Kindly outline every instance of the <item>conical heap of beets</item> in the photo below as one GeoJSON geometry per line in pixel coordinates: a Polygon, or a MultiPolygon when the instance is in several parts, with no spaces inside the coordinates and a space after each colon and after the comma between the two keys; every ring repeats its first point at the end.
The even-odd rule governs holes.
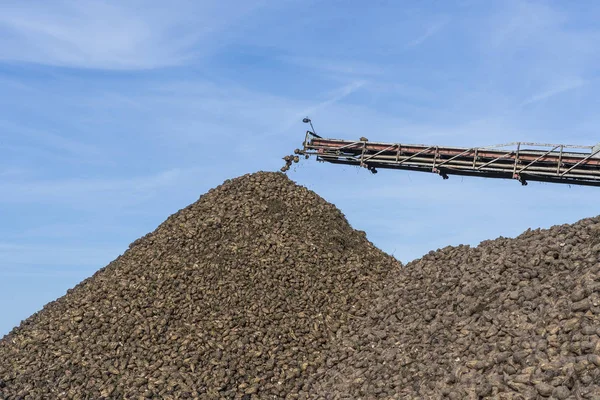
{"type": "Polygon", "coordinates": [[[0,397],[29,399],[48,398],[90,399],[145,398],[176,399],[183,398],[311,398],[314,381],[327,369],[328,354],[335,351],[335,343],[348,334],[349,320],[363,318],[373,293],[380,291],[387,275],[400,269],[400,264],[367,241],[363,233],[353,230],[340,211],[306,188],[298,186],[281,173],[255,173],[231,180],[205,194],[195,203],[171,216],[153,232],[133,243],[123,255],[27,320],[0,341],[0,397]]]}

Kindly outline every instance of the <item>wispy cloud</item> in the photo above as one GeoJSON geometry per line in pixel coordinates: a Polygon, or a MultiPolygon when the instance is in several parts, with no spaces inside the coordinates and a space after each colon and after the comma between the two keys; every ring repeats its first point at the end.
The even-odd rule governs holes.
{"type": "Polygon", "coordinates": [[[533,44],[541,39],[546,35],[556,36],[561,30],[561,26],[567,19],[566,15],[555,9],[545,2],[533,1],[506,1],[498,11],[492,15],[491,20],[490,29],[486,32],[491,40],[487,44],[495,47],[504,46],[515,49],[533,44]]]}
{"type": "MultiPolygon", "coordinates": [[[[318,101],[298,99],[293,97],[252,91],[235,84],[218,84],[207,82],[184,83],[179,81],[161,84],[146,92],[137,95],[131,99],[146,113],[158,110],[171,116],[153,122],[164,134],[165,145],[173,145],[173,142],[186,143],[218,143],[224,138],[230,139],[230,149],[234,151],[238,147],[248,149],[256,146],[259,138],[272,138],[283,133],[297,125],[302,132],[301,119],[307,115],[313,116],[326,110],[333,115],[337,115],[344,110],[343,100],[354,93],[369,86],[369,81],[358,79],[346,83],[328,91],[316,91],[313,97],[318,101]],[[240,128],[247,134],[239,135],[240,128]]],[[[282,145],[288,142],[271,141],[271,146],[282,145]]]]}
{"type": "Polygon", "coordinates": [[[9,147],[8,144],[12,142],[12,148],[18,148],[26,152],[30,149],[46,149],[51,150],[56,154],[66,154],[76,158],[82,161],[92,162],[104,154],[95,146],[51,132],[50,130],[43,130],[29,127],[4,119],[0,119],[0,137],[2,140],[2,147],[9,147]]]}
{"type": "Polygon", "coordinates": [[[548,88],[547,89],[535,94],[524,101],[519,105],[524,106],[543,101],[555,96],[584,86],[590,82],[580,78],[574,78],[572,79],[568,79],[557,83],[553,86],[548,88]]]}
{"type": "Polygon", "coordinates": [[[28,2],[4,2],[0,7],[0,60],[28,62],[73,67],[119,69],[142,69],[178,65],[202,55],[211,48],[211,41],[207,40],[262,4],[237,1],[234,7],[212,0],[200,2],[176,1],[167,3],[138,1],[124,3],[118,2],[107,2],[60,0],[49,2],[35,0],[28,2]]]}
{"type": "Polygon", "coordinates": [[[201,173],[199,169],[171,169],[147,176],[128,178],[118,178],[43,180],[22,180],[11,182],[0,182],[0,203],[8,204],[12,203],[21,204],[39,203],[50,204],[54,203],[67,204],[78,208],[119,205],[124,206],[130,206],[142,203],[162,192],[166,188],[179,185],[188,179],[201,173]]]}
{"type": "Polygon", "coordinates": [[[420,45],[430,38],[435,35],[439,32],[448,24],[449,20],[448,19],[444,19],[439,21],[433,22],[426,26],[425,30],[422,34],[411,41],[406,45],[409,47],[415,47],[420,45]]]}
{"type": "Polygon", "coordinates": [[[23,168],[11,167],[7,167],[9,168],[0,169],[0,178],[5,179],[12,179],[21,178],[26,176],[31,172],[28,170],[23,168]]]}
{"type": "Polygon", "coordinates": [[[17,276],[22,273],[33,274],[46,274],[53,275],[57,273],[55,267],[59,266],[62,268],[75,267],[68,272],[77,273],[79,268],[92,267],[96,269],[102,266],[110,260],[122,253],[123,249],[116,246],[84,246],[44,245],[24,243],[6,243],[0,243],[0,264],[2,276],[17,276]]]}
{"type": "Polygon", "coordinates": [[[353,81],[329,93],[326,99],[310,106],[302,108],[300,112],[294,112],[292,116],[286,120],[279,128],[278,131],[286,131],[296,124],[304,117],[308,115],[312,115],[316,114],[320,111],[332,106],[363,87],[368,83],[365,81],[353,81]]]}
{"type": "Polygon", "coordinates": [[[499,8],[478,26],[482,33],[479,37],[481,48],[489,62],[501,67],[505,74],[512,73],[516,81],[522,80],[527,83],[559,80],[566,76],[586,76],[587,72],[595,71],[591,66],[596,65],[599,59],[597,44],[600,39],[600,32],[594,24],[586,26],[585,21],[580,28],[574,28],[598,11],[591,8],[584,12],[589,15],[578,14],[578,7],[559,7],[556,3],[541,1],[509,1],[500,3],[499,8]]]}
{"type": "Polygon", "coordinates": [[[350,59],[343,60],[341,59],[332,59],[307,57],[288,56],[277,58],[282,62],[293,65],[307,68],[329,74],[337,74],[355,76],[374,76],[381,75],[385,70],[383,66],[350,59]]]}
{"type": "Polygon", "coordinates": [[[365,81],[354,81],[337,89],[330,94],[327,99],[317,104],[313,105],[297,115],[306,114],[310,114],[316,112],[321,109],[325,108],[338,102],[355,92],[366,85],[368,83],[365,81]]]}

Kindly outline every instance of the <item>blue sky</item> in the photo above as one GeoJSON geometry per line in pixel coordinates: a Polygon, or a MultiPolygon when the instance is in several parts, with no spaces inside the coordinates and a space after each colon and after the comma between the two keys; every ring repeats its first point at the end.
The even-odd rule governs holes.
{"type": "MultiPolygon", "coordinates": [[[[152,230],[167,217],[225,179],[260,170],[278,170],[283,164],[282,157],[301,145],[306,126],[300,120],[308,114],[322,136],[443,145],[482,146],[521,140],[589,145],[599,142],[599,81],[600,4],[592,1],[319,1],[315,0],[239,1],[32,1],[4,0],[0,5],[0,335],[121,254],[133,240],[152,230]]],[[[500,236],[515,236],[530,227],[547,227],[597,215],[598,188],[532,183],[522,188],[518,182],[454,177],[446,181],[434,174],[382,171],[376,175],[350,167],[324,165],[311,160],[296,165],[288,175],[340,207],[355,228],[365,230],[370,240],[404,262],[446,245],[471,244],[500,236]]]]}

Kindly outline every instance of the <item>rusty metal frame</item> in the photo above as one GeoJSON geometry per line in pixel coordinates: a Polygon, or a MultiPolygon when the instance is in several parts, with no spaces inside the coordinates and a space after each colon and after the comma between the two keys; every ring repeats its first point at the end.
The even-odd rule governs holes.
{"type": "Polygon", "coordinates": [[[526,180],[600,186],[600,157],[595,156],[600,153],[598,147],[557,144],[545,144],[526,142],[516,142],[491,146],[465,148],[445,146],[438,146],[331,139],[311,137],[311,133],[307,132],[302,155],[317,155],[317,160],[333,163],[389,169],[402,169],[438,173],[447,179],[447,174],[480,176],[493,178],[516,179],[525,184],[526,180]],[[510,145],[517,148],[507,149],[510,145]],[[565,151],[572,149],[576,151],[565,151]]]}
{"type": "Polygon", "coordinates": [[[550,150],[546,152],[534,160],[524,167],[519,170],[519,173],[523,172],[525,169],[529,168],[529,167],[556,150],[559,146],[557,145],[550,150]]]}
{"type": "Polygon", "coordinates": [[[562,173],[561,176],[563,176],[585,161],[591,158],[595,155],[599,153],[600,153],[600,149],[594,152],[593,152],[589,155],[562,173]]]}
{"type": "Polygon", "coordinates": [[[471,148],[469,149],[464,151],[460,153],[445,161],[438,164],[438,167],[450,162],[463,155],[467,154],[472,151],[477,150],[476,148],[471,148]]]}
{"type": "Polygon", "coordinates": [[[394,144],[390,146],[370,156],[365,159],[364,160],[364,161],[368,161],[368,160],[377,156],[387,151],[389,151],[400,145],[394,144]]]}
{"type": "Polygon", "coordinates": [[[430,146],[422,151],[411,156],[407,158],[402,161],[398,162],[399,165],[404,164],[405,162],[410,160],[418,156],[419,155],[423,154],[427,152],[433,148],[435,146],[430,146]]]}
{"type": "Polygon", "coordinates": [[[515,152],[512,151],[507,153],[506,153],[474,169],[478,170],[482,169],[482,168],[492,164],[497,161],[504,159],[510,156],[515,152]]]}

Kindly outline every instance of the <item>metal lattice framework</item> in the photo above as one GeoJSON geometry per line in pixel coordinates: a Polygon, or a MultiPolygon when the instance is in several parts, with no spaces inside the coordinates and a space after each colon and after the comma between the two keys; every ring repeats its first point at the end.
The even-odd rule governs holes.
{"type": "Polygon", "coordinates": [[[528,181],[536,181],[582,185],[600,186],[600,146],[581,146],[519,142],[483,147],[466,148],[393,143],[371,142],[365,138],[355,141],[323,138],[307,130],[303,150],[299,151],[307,156],[315,155],[319,161],[365,167],[375,173],[380,168],[408,170],[437,173],[447,180],[449,175],[461,175],[508,179],[515,179],[526,185],[528,181]]]}

